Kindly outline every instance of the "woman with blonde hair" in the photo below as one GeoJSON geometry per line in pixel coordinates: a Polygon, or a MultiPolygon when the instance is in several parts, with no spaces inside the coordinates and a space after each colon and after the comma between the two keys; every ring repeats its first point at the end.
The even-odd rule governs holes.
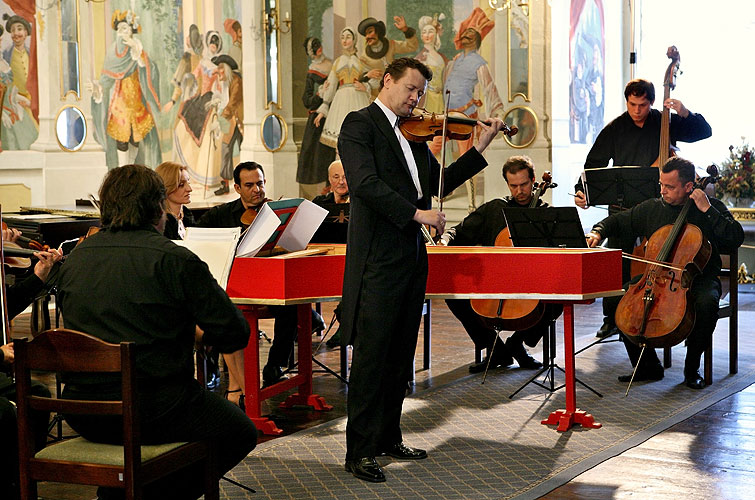
{"type": "Polygon", "coordinates": [[[186,227],[194,226],[194,216],[186,206],[191,201],[190,196],[192,188],[189,182],[189,175],[186,166],[173,162],[163,162],[156,169],[156,173],[162,178],[166,191],[166,199],[165,203],[166,215],[166,222],[163,234],[170,239],[184,239],[186,232],[186,227]]]}

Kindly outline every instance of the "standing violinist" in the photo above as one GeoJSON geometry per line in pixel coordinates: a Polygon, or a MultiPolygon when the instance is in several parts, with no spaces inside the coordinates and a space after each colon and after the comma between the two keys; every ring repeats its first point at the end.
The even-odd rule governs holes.
{"type": "MultiPolygon", "coordinates": [[[[688,199],[693,200],[686,221],[700,228],[704,237],[710,242],[712,249],[710,257],[702,272],[693,279],[690,291],[696,315],[695,323],[687,339],[687,351],[684,370],[684,381],[688,388],[701,389],[706,385],[699,373],[700,358],[711,339],[717,321],[721,286],[718,276],[721,265],[721,252],[729,253],[741,245],[744,239],[743,228],[733,217],[721,201],[709,197],[701,190],[695,187],[695,166],[689,161],[676,156],[664,163],[660,173],[661,198],[647,200],[628,210],[611,215],[595,225],[587,237],[588,245],[595,248],[603,238],[626,234],[632,237],[649,238],[664,225],[673,224],[688,199]]],[[[633,367],[639,363],[634,380],[661,380],[664,375],[664,370],[654,350],[648,348],[639,360],[641,348],[621,334],[633,367]]],[[[629,382],[631,374],[618,377],[621,382],[629,382]]]]}
{"type": "MultiPolygon", "coordinates": [[[[212,208],[202,215],[197,224],[200,227],[238,227],[247,225],[242,222],[242,216],[248,211],[258,212],[267,201],[265,190],[265,177],[263,167],[254,161],[240,163],[233,169],[234,188],[241,198],[212,208]]],[[[268,360],[263,369],[263,386],[269,386],[284,379],[283,370],[292,354],[297,331],[297,306],[267,306],[275,317],[274,338],[268,356],[268,360]]],[[[243,350],[224,356],[229,369],[229,383],[226,396],[244,408],[244,377],[243,350]]],[[[317,324],[316,328],[325,327],[320,316],[313,317],[313,325],[317,324]]]]}
{"type": "MultiPolygon", "coordinates": [[[[409,447],[403,443],[400,425],[402,407],[411,364],[415,353],[428,269],[426,249],[420,226],[426,223],[442,233],[445,226],[445,214],[430,208],[432,196],[438,193],[440,166],[425,143],[408,142],[398,127],[399,118],[409,116],[425,92],[433,73],[423,63],[411,58],[398,58],[388,65],[380,82],[380,92],[372,105],[347,115],[340,132],[338,146],[350,190],[351,206],[345,265],[341,324],[345,343],[354,345],[347,406],[348,416],[346,434],[347,448],[345,468],[359,479],[375,482],[385,481],[385,476],[375,457],[385,455],[401,460],[415,460],[427,458],[427,451],[409,447]]],[[[445,170],[442,195],[446,195],[487,165],[482,153],[505,124],[501,119],[495,118],[483,125],[478,143],[445,170]]]]}
{"type": "MultiPolygon", "coordinates": [[[[526,156],[512,156],[504,164],[502,172],[511,194],[507,197],[494,199],[486,203],[470,214],[458,225],[448,230],[441,239],[442,243],[451,246],[472,245],[494,246],[499,235],[507,226],[503,213],[503,208],[528,208],[533,200],[533,191],[535,176],[532,160],[526,156]]],[[[534,348],[547,331],[549,323],[560,315],[563,309],[561,305],[547,304],[543,317],[532,327],[514,332],[504,344],[489,321],[475,312],[467,299],[446,300],[450,310],[459,320],[478,349],[487,349],[488,356],[492,355],[489,366],[493,368],[510,366],[515,358],[521,368],[530,369],[538,369],[543,365],[529,355],[522,343],[534,348]]],[[[489,362],[487,357],[483,362],[469,365],[469,373],[475,373],[484,371],[489,362]]],[[[535,207],[545,207],[549,205],[538,198],[535,207]]]]}
{"type": "MultiPolygon", "coordinates": [[[[652,82],[642,79],[634,79],[626,85],[624,93],[627,110],[604,127],[596,139],[586,159],[584,169],[607,167],[611,159],[614,166],[631,166],[650,167],[659,156],[662,112],[651,108],[655,99],[655,89],[652,82]]],[[[668,98],[663,103],[663,107],[676,111],[669,118],[669,143],[675,145],[678,141],[691,143],[711,137],[712,130],[702,114],[690,112],[680,100],[668,98]]],[[[597,337],[607,337],[618,333],[614,320],[614,314],[619,299],[603,299],[604,321],[597,333],[597,337]]],[[[617,235],[607,243],[610,248],[621,248],[625,251],[632,252],[635,240],[617,235]]],[[[581,180],[575,187],[575,204],[584,209],[587,202],[581,180]]],[[[629,262],[624,262],[624,280],[629,280],[629,262]]]]}

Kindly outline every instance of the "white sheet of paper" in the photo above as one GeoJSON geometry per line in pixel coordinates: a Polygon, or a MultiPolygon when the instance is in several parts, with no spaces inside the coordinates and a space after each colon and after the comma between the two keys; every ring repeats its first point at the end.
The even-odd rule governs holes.
{"type": "Polygon", "coordinates": [[[278,245],[289,251],[296,251],[305,249],[312,237],[328,214],[327,210],[315,204],[308,200],[303,200],[296,210],[278,242],[278,245]]]}
{"type": "Polygon", "coordinates": [[[281,223],[281,220],[266,203],[261,209],[250,226],[244,233],[238,246],[236,253],[237,257],[254,257],[270,238],[281,223]]]}
{"type": "Polygon", "coordinates": [[[211,273],[221,287],[225,290],[233,261],[237,243],[240,237],[240,228],[214,228],[188,227],[185,240],[174,240],[175,243],[189,249],[208,265],[211,273]]]}

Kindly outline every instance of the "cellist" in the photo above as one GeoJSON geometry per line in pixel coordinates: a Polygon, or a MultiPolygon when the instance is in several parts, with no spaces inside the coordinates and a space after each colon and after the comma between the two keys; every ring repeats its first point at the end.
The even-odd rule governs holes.
{"type": "MultiPolygon", "coordinates": [[[[629,82],[625,88],[626,111],[606,125],[597,137],[585,160],[584,169],[607,167],[611,159],[614,166],[633,166],[650,167],[659,155],[659,138],[661,134],[662,112],[652,108],[655,98],[655,88],[652,82],[642,79],[636,79],[629,82]]],[[[669,98],[662,101],[663,108],[674,111],[669,118],[668,137],[671,145],[675,145],[678,141],[691,143],[710,137],[713,131],[702,114],[692,112],[677,98],[669,98]]],[[[604,321],[597,333],[597,337],[607,337],[617,333],[613,317],[618,301],[603,299],[604,321]]],[[[635,241],[616,237],[616,241],[609,241],[609,246],[631,252],[635,241]]],[[[587,208],[581,182],[575,186],[575,204],[582,208],[587,208]]],[[[627,262],[625,266],[625,280],[629,279],[627,262]]]]}
{"type": "MultiPolygon", "coordinates": [[[[444,233],[441,242],[447,245],[472,245],[494,246],[496,238],[506,226],[502,208],[526,208],[531,204],[535,179],[534,165],[528,156],[512,156],[504,163],[502,174],[507,183],[511,196],[494,199],[484,204],[470,214],[458,225],[444,233]]],[[[462,324],[477,348],[486,350],[490,353],[494,340],[493,357],[490,363],[490,368],[505,367],[513,364],[514,358],[522,369],[537,369],[543,366],[529,354],[523,344],[534,348],[547,331],[549,322],[561,315],[562,307],[555,304],[548,304],[542,318],[533,326],[524,330],[516,331],[503,343],[489,321],[477,314],[472,308],[468,299],[446,300],[448,307],[462,324]]],[[[488,364],[487,359],[482,362],[470,365],[469,373],[481,373],[488,364]]],[[[537,199],[537,207],[548,207],[547,203],[537,199]]]]}
{"type": "MultiPolygon", "coordinates": [[[[702,190],[694,188],[695,168],[690,161],[674,156],[662,166],[660,174],[661,198],[647,200],[628,210],[611,215],[595,225],[587,236],[588,247],[596,247],[604,238],[624,234],[632,237],[649,238],[664,225],[673,224],[688,199],[694,201],[687,217],[687,223],[696,225],[712,246],[710,258],[700,274],[695,277],[691,287],[691,297],[696,315],[696,320],[687,340],[687,351],[684,370],[684,383],[691,389],[703,389],[705,383],[699,372],[700,359],[715,328],[721,292],[721,284],[717,276],[721,266],[721,252],[728,253],[740,246],[745,238],[742,227],[733,217],[721,201],[708,197],[702,190]]],[[[640,360],[634,381],[655,381],[663,378],[664,370],[654,350],[648,348],[640,360]]],[[[622,338],[633,366],[637,365],[641,348],[630,341],[622,334],[622,338]]],[[[621,375],[618,380],[628,382],[631,376],[621,375]]]]}

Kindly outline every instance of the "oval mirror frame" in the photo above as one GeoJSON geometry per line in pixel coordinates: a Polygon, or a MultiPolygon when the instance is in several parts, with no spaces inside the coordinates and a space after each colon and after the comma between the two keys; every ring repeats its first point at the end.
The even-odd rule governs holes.
{"type": "Polygon", "coordinates": [[[288,132],[286,121],[278,114],[271,112],[264,116],[260,125],[260,132],[262,144],[268,152],[276,152],[283,148],[287,140],[288,132]]]}
{"type": "Polygon", "coordinates": [[[536,115],[530,107],[520,105],[510,108],[504,116],[503,120],[509,126],[516,126],[519,130],[517,134],[511,137],[504,136],[507,143],[514,148],[525,148],[531,145],[537,137],[538,127],[538,120],[536,115]]]}
{"type": "Polygon", "coordinates": [[[82,111],[76,105],[66,105],[61,108],[57,114],[55,122],[55,134],[57,142],[62,150],[70,152],[76,152],[82,148],[87,136],[87,127],[86,120],[82,111]]]}

